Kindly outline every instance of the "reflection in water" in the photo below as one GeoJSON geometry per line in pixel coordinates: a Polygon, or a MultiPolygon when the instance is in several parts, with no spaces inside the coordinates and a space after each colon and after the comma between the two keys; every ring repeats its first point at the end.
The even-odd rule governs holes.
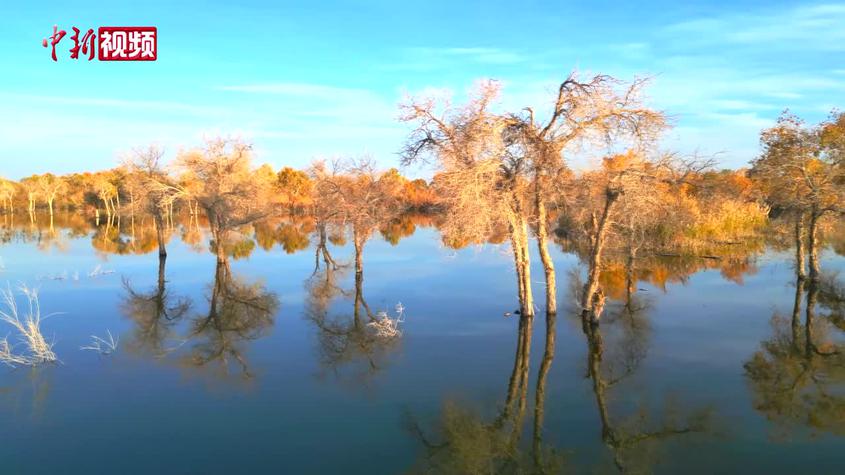
{"type": "Polygon", "coordinates": [[[208,314],[194,316],[188,338],[194,342],[188,362],[193,366],[202,367],[213,363],[218,365],[223,374],[230,374],[230,364],[235,363],[246,377],[252,377],[244,353],[243,343],[259,338],[273,323],[279,304],[277,296],[259,283],[247,283],[240,278],[232,275],[228,261],[218,259],[215,272],[215,277],[208,300],[209,304],[208,314]]]}
{"type": "Polygon", "coordinates": [[[0,403],[14,412],[28,412],[35,419],[41,419],[46,410],[46,405],[51,389],[54,366],[36,366],[23,370],[26,374],[21,377],[12,379],[8,385],[5,380],[0,387],[0,403]]]}
{"type": "Polygon", "coordinates": [[[564,453],[543,443],[542,438],[546,380],[554,354],[554,313],[551,318],[547,322],[547,338],[537,384],[534,417],[533,438],[529,449],[520,443],[528,398],[530,351],[534,317],[529,315],[520,316],[514,365],[510,377],[504,405],[495,419],[488,422],[469,407],[465,407],[453,402],[445,402],[436,431],[441,442],[433,442],[412,417],[408,415],[409,429],[425,448],[425,455],[412,470],[413,473],[473,474],[490,473],[500,474],[521,473],[561,473],[566,468],[564,453]]]}
{"type": "Polygon", "coordinates": [[[164,356],[170,349],[169,341],[174,338],[175,328],[190,308],[192,302],[186,297],[173,297],[166,287],[165,273],[166,255],[160,254],[159,259],[157,286],[147,292],[139,292],[133,289],[130,282],[125,278],[123,282],[126,294],[122,304],[122,312],[134,322],[134,331],[128,347],[137,351],[148,352],[156,356],[164,356]]]}
{"type": "Polygon", "coordinates": [[[165,271],[166,255],[160,255],[157,286],[146,293],[134,289],[128,280],[124,280],[125,295],[122,306],[123,313],[134,323],[133,332],[129,345],[132,350],[163,358],[188,343],[191,349],[182,358],[182,362],[191,367],[204,367],[215,363],[222,374],[229,375],[232,364],[238,367],[244,376],[252,377],[245,355],[244,342],[255,340],[273,325],[279,304],[277,296],[258,282],[250,283],[232,274],[228,260],[217,260],[214,280],[208,297],[209,307],[207,313],[194,316],[189,322],[184,334],[180,335],[180,326],[192,305],[190,298],[173,296],[166,286],[165,271]]]}
{"type": "MultiPolygon", "coordinates": [[[[569,359],[554,352],[581,351],[556,341],[556,331],[568,332],[567,317],[546,316],[544,331],[528,316],[519,316],[513,364],[499,374],[499,407],[493,414],[477,410],[476,404],[445,403],[434,428],[412,427],[426,454],[413,469],[431,473],[559,473],[569,469],[617,472],[657,471],[660,455],[678,456],[669,450],[699,437],[711,427],[708,409],[690,410],[679,399],[642,397],[637,385],[662,385],[665,377],[652,364],[651,344],[679,345],[671,339],[684,330],[667,330],[649,316],[660,292],[639,292],[638,285],[665,291],[673,283],[686,283],[694,273],[708,268],[737,284],[755,271],[754,250],[733,243],[730,252],[708,257],[662,256],[644,252],[608,254],[597,279],[603,295],[601,327],[584,327],[586,355],[575,355],[579,365],[586,359],[585,371],[560,373],[569,359]],[[587,430],[581,415],[571,416],[560,399],[559,379],[575,375],[584,387],[577,395],[566,394],[567,401],[586,402],[587,430]],[[576,449],[555,441],[572,439],[566,433],[587,433],[576,449]],[[586,460],[597,446],[603,455],[600,462],[586,460]],[[533,332],[545,333],[544,346],[532,341],[533,332]],[[532,342],[536,367],[530,367],[532,342]]],[[[845,435],[845,335],[845,287],[837,277],[826,273],[818,282],[796,279],[792,315],[772,316],[772,333],[745,364],[745,375],[756,410],[784,435],[845,435]]],[[[368,324],[380,316],[369,307],[364,284],[364,245],[375,230],[393,244],[422,224],[402,215],[371,229],[347,233],[355,248],[354,261],[342,266],[331,254],[332,245],[343,245],[346,239],[341,222],[302,218],[262,222],[239,228],[241,240],[223,243],[228,258],[262,253],[257,247],[294,253],[314,241],[313,255],[301,256],[315,267],[305,286],[305,314],[316,335],[318,359],[324,371],[342,373],[356,385],[385,374],[398,341],[376,337],[368,324]]],[[[124,346],[137,353],[180,363],[196,372],[231,372],[246,376],[252,375],[248,362],[249,346],[272,327],[279,300],[262,285],[234,277],[225,258],[216,264],[214,280],[208,290],[208,313],[186,296],[177,295],[165,276],[165,259],[159,259],[158,281],[149,288],[138,288],[125,281],[122,310],[132,328],[124,346]]],[[[81,243],[108,254],[142,254],[156,251],[156,230],[151,220],[102,219],[98,228],[88,221],[58,212],[51,227],[48,218],[30,220],[8,216],[0,236],[6,242],[28,242],[40,249],[64,250],[74,236],[86,236],[81,243]]],[[[24,414],[32,406],[37,414],[50,387],[50,372],[16,373],[0,386],[0,401],[24,414]]],[[[207,252],[204,224],[194,216],[166,232],[207,252]]],[[[55,374],[53,393],[73,394],[74,383],[55,374]]],[[[420,370],[405,361],[390,366],[391,379],[396,369],[420,370]]],[[[756,428],[742,428],[743,437],[757,438],[756,428]]],[[[254,397],[280,397],[262,389],[254,397]]],[[[732,384],[712,377],[716,388],[732,384]]],[[[389,451],[407,441],[386,444],[389,451]]],[[[386,429],[374,421],[373,432],[386,429]]],[[[51,393],[50,410],[58,400],[51,393]]],[[[241,412],[254,400],[246,398],[241,412]]],[[[408,352],[419,350],[410,342],[408,352]]],[[[457,302],[474,302],[469,296],[457,302]]],[[[424,369],[437,373],[438,367],[424,369]]]]}
{"type": "Polygon", "coordinates": [[[677,402],[669,398],[664,399],[659,414],[654,415],[646,402],[642,403],[638,410],[624,417],[614,417],[610,402],[612,393],[627,378],[634,374],[644,357],[645,347],[641,344],[639,332],[627,330],[619,341],[614,341],[607,352],[601,330],[597,325],[584,325],[588,346],[588,367],[587,374],[591,381],[601,425],[601,438],[611,455],[613,464],[621,473],[650,473],[659,460],[658,452],[662,444],[681,435],[705,432],[709,424],[710,410],[706,408],[690,412],[681,411],[677,402]]]}
{"type": "Polygon", "coordinates": [[[390,350],[398,343],[398,339],[379,335],[372,323],[384,317],[373,312],[364,297],[364,288],[363,248],[367,238],[353,231],[355,250],[355,270],[353,291],[344,291],[336,281],[347,271],[348,267],[338,265],[330,253],[326,244],[326,232],[324,226],[318,226],[318,236],[319,240],[315,254],[315,267],[313,275],[306,281],[306,292],[305,316],[317,329],[318,352],[323,368],[336,374],[344,367],[353,367],[353,380],[366,380],[386,366],[386,360],[390,350]],[[332,312],[332,303],[337,297],[353,298],[352,315],[332,312]],[[320,262],[321,256],[324,264],[321,269],[320,262]]]}
{"type": "Polygon", "coordinates": [[[789,320],[775,313],[771,320],[773,336],[761,343],[761,347],[745,365],[745,371],[754,395],[754,407],[778,427],[778,435],[785,438],[790,435],[791,429],[803,427],[815,433],[845,434],[845,347],[841,340],[841,322],[844,297],[842,285],[832,276],[827,276],[821,281],[811,280],[807,282],[798,273],[792,314],[789,320]],[[806,287],[807,299],[803,324],[801,320],[802,298],[806,287]],[[816,308],[819,303],[830,311],[826,314],[816,315],[816,308]]]}
{"type": "MultiPolygon", "coordinates": [[[[547,382],[555,351],[556,315],[550,314],[546,318],[545,344],[536,382],[531,448],[520,443],[528,399],[529,373],[533,320],[532,316],[520,316],[514,363],[503,407],[496,418],[488,422],[471,410],[451,402],[445,404],[437,429],[441,442],[433,442],[409,415],[410,430],[425,446],[425,458],[414,468],[421,473],[560,473],[572,468],[565,451],[545,444],[543,440],[547,382]]],[[[623,473],[650,473],[658,462],[660,449],[670,441],[680,441],[680,436],[707,432],[711,416],[710,407],[688,412],[682,409],[678,401],[667,397],[660,404],[659,414],[655,414],[652,406],[644,402],[637,410],[622,417],[613,414],[611,393],[636,372],[647,354],[650,332],[646,314],[651,302],[636,296],[632,281],[628,280],[624,301],[610,303],[602,328],[582,319],[583,328],[587,341],[587,374],[595,399],[601,431],[601,439],[611,455],[613,469],[623,473]],[[610,345],[606,344],[602,331],[610,335],[610,345]]],[[[575,284],[572,289],[577,293],[583,286],[575,284]]]]}

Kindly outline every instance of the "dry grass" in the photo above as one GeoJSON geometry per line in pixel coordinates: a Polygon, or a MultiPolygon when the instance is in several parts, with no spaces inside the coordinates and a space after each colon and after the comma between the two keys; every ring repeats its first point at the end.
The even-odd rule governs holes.
{"type": "Polygon", "coordinates": [[[756,203],[727,200],[719,204],[716,208],[707,213],[702,213],[688,231],[689,238],[715,241],[728,241],[740,239],[755,235],[766,226],[768,209],[756,203]]]}
{"type": "Polygon", "coordinates": [[[0,296],[5,308],[0,311],[0,320],[12,326],[19,334],[20,344],[27,348],[22,352],[16,352],[16,346],[9,343],[8,336],[0,339],[0,362],[13,366],[33,366],[58,360],[52,349],[54,343],[48,343],[44,337],[41,328],[41,321],[48,316],[42,318],[40,308],[37,291],[22,285],[19,289],[21,294],[26,298],[28,308],[27,314],[22,316],[13,292],[10,288],[0,291],[0,296]]]}
{"type": "Polygon", "coordinates": [[[102,338],[95,335],[91,335],[92,341],[90,345],[80,347],[81,350],[88,350],[95,351],[102,355],[111,355],[117,351],[120,338],[116,339],[107,328],[107,334],[108,338],[102,338]]]}

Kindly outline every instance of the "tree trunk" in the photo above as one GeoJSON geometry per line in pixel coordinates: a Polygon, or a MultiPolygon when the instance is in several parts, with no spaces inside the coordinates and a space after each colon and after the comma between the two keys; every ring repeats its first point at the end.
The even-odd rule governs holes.
{"type": "Polygon", "coordinates": [[[528,248],[528,240],[527,223],[523,211],[523,207],[519,197],[512,193],[509,214],[508,213],[509,230],[517,277],[520,302],[520,314],[534,316],[533,294],[531,286],[530,271],[530,258],[528,248]]]}
{"type": "Polygon", "coordinates": [[[804,211],[799,211],[795,221],[794,232],[796,251],[796,269],[797,277],[802,280],[806,277],[805,268],[805,245],[803,237],[804,219],[804,211]]]}
{"type": "Polygon", "coordinates": [[[511,242],[512,252],[514,259],[515,272],[517,277],[518,289],[518,298],[520,306],[520,313],[523,313],[525,308],[525,289],[523,276],[524,268],[521,261],[521,256],[519,234],[517,230],[518,225],[512,217],[509,221],[509,237],[511,242]]]}
{"type": "Polygon", "coordinates": [[[547,247],[548,234],[547,215],[545,204],[541,196],[539,188],[535,192],[535,202],[537,213],[537,243],[540,256],[544,269],[546,284],[546,314],[556,314],[556,278],[554,264],[547,247]]]}
{"type": "Polygon", "coordinates": [[[596,298],[598,289],[600,270],[602,263],[602,258],[603,248],[610,216],[614,205],[618,197],[618,192],[608,190],[606,193],[606,202],[600,220],[596,221],[595,215],[593,215],[593,244],[590,257],[588,278],[582,298],[582,317],[587,318],[593,323],[597,323],[600,317],[600,310],[598,312],[596,298]]]}
{"type": "Polygon", "coordinates": [[[525,308],[522,314],[533,317],[534,313],[533,292],[532,287],[530,267],[530,260],[528,242],[528,226],[525,218],[520,215],[520,237],[521,243],[520,250],[523,269],[522,275],[525,298],[525,308]]]}
{"type": "Polygon", "coordinates": [[[154,214],[154,220],[157,233],[157,237],[159,250],[159,256],[162,257],[167,255],[164,230],[163,227],[163,220],[160,211],[156,211],[154,214]]]}
{"type": "Polygon", "coordinates": [[[356,276],[362,274],[363,270],[363,260],[362,256],[363,240],[361,235],[357,226],[353,226],[353,242],[355,254],[355,270],[356,276]]]}
{"type": "Polygon", "coordinates": [[[809,265],[810,269],[809,274],[811,280],[818,280],[820,275],[820,268],[818,252],[819,252],[818,233],[818,221],[820,217],[820,213],[814,208],[812,212],[811,211],[808,237],[809,259],[809,265]]]}
{"type": "Polygon", "coordinates": [[[626,265],[626,306],[630,312],[631,308],[632,298],[635,291],[635,274],[634,263],[637,257],[637,247],[629,246],[628,258],[626,265]]]}

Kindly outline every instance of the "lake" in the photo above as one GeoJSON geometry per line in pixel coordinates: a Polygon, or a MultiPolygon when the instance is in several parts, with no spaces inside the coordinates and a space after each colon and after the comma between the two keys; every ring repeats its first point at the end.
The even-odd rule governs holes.
{"type": "MultiPolygon", "coordinates": [[[[513,313],[519,306],[512,257],[504,244],[452,249],[444,245],[431,219],[412,220],[369,239],[363,251],[363,273],[356,278],[351,240],[336,232],[326,247],[338,265],[336,270],[315,252],[316,236],[306,220],[277,222],[243,230],[244,240],[231,245],[229,263],[218,265],[201,222],[175,223],[169,243],[163,285],[159,286],[160,263],[146,223],[95,224],[79,217],[58,215],[51,231],[46,216],[33,225],[22,215],[2,228],[0,283],[13,289],[20,283],[38,288],[42,313],[56,313],[42,324],[61,362],[33,368],[0,368],[0,421],[7,430],[0,451],[2,473],[492,473],[533,473],[538,465],[550,473],[728,473],[841,473],[845,457],[845,369],[842,356],[842,304],[831,297],[833,273],[845,270],[845,258],[827,247],[821,254],[828,287],[796,282],[791,248],[763,247],[739,259],[647,259],[637,266],[633,286],[626,285],[624,270],[603,276],[610,297],[599,329],[585,332],[572,303],[572,280],[585,271],[577,256],[553,245],[560,311],[551,321],[540,310],[532,320],[513,313]],[[400,335],[381,336],[370,322],[397,315],[401,303],[400,335]],[[112,353],[79,349],[110,333],[119,342],[112,353]],[[797,295],[799,327],[790,327],[797,295]]],[[[542,309],[543,273],[536,253],[531,257],[534,293],[542,309]]]]}

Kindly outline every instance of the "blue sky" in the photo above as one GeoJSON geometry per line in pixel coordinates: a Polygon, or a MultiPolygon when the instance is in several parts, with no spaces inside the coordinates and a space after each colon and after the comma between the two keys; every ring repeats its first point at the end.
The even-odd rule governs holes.
{"type": "MultiPolygon", "coordinates": [[[[371,154],[384,166],[394,166],[407,126],[396,121],[398,104],[407,93],[449,90],[459,98],[476,79],[491,77],[503,81],[502,108],[548,105],[554,85],[573,69],[630,79],[637,75],[651,75],[650,104],[673,115],[674,127],[662,142],[665,149],[718,155],[725,167],[742,166],[758,152],[758,133],[786,107],[814,122],[823,119],[833,107],[845,105],[845,3],[733,2],[561,2],[312,2],[180,2],[149,1],[121,7],[115,2],[13,1],[0,17],[4,75],[0,76],[0,174],[14,179],[33,173],[93,170],[114,166],[125,151],[150,142],[162,143],[170,156],[215,134],[237,135],[254,143],[258,162],[301,167],[318,157],[371,154]],[[148,25],[159,27],[158,61],[151,63],[71,60],[69,34],[59,45],[55,64],[40,40],[52,33],[53,23],[68,31],[103,26],[148,25]]],[[[407,169],[409,175],[427,175],[426,170],[407,169]]]]}

